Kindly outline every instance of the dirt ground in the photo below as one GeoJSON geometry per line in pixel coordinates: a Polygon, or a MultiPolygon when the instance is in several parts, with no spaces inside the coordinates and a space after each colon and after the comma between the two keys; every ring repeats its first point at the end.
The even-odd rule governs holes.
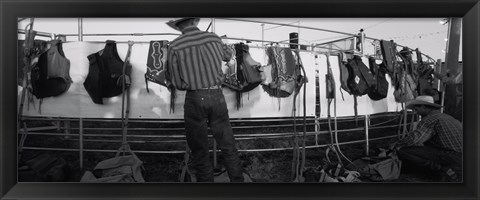
{"type": "MultiPolygon", "coordinates": [[[[119,142],[105,142],[85,141],[84,149],[112,150],[112,152],[92,152],[88,151],[83,153],[83,166],[81,170],[78,150],[79,144],[78,137],[35,135],[27,136],[25,147],[45,147],[65,149],[78,149],[67,151],[54,151],[25,149],[21,155],[20,168],[27,161],[41,154],[49,154],[50,156],[64,159],[67,164],[66,170],[61,180],[67,182],[78,182],[86,171],[92,171],[96,164],[101,161],[115,156],[115,151],[119,146],[119,142]]],[[[129,145],[133,151],[139,151],[135,154],[143,161],[144,170],[143,175],[146,182],[179,182],[184,153],[142,153],[141,151],[153,151],[184,150],[186,145],[182,142],[176,143],[169,143],[142,141],[132,141],[129,145]]],[[[250,176],[253,182],[268,182],[275,183],[292,182],[292,172],[293,150],[279,150],[277,151],[247,152],[243,151],[239,153],[244,171],[250,176]]],[[[268,133],[290,133],[294,131],[290,122],[269,122],[269,128],[259,128],[258,124],[232,123],[234,127],[245,127],[234,129],[235,135],[268,133]]],[[[238,140],[238,150],[286,148],[292,144],[293,138],[262,138],[238,140]]],[[[439,182],[438,175],[428,171],[415,169],[407,165],[402,165],[400,177],[392,182],[439,182]]],[[[315,168],[322,164],[326,157],[326,147],[305,149],[305,168],[315,168]]],[[[342,153],[351,160],[366,156],[366,143],[360,143],[340,145],[342,153]]],[[[144,128],[153,127],[162,127],[171,131],[164,131],[160,134],[176,134],[181,133],[182,124],[155,124],[131,123],[130,128],[140,127],[144,128]]],[[[352,130],[344,132],[339,132],[338,137],[339,143],[344,142],[365,139],[365,130],[352,130]]],[[[19,169],[19,182],[46,182],[51,181],[30,170],[23,170],[19,169]]],[[[388,127],[369,130],[369,138],[397,135],[398,127],[388,127]]],[[[396,139],[373,140],[369,142],[369,155],[376,155],[378,148],[385,148],[396,139]]],[[[331,140],[329,134],[306,137],[306,145],[329,144],[331,140]]],[[[347,130],[353,128],[360,127],[364,124],[361,120],[357,122],[348,119],[339,121],[337,130],[347,130]]],[[[372,128],[376,124],[385,126],[398,124],[398,118],[390,116],[371,120],[372,128]]],[[[116,123],[92,123],[85,123],[83,127],[121,127],[116,123]]],[[[104,134],[121,134],[121,130],[97,130],[104,134]]],[[[328,130],[328,125],[324,119],[320,125],[320,130],[328,130]]],[[[301,136],[303,129],[301,122],[295,131],[301,136]]],[[[314,131],[315,127],[312,123],[305,127],[307,131],[314,131]]],[[[138,133],[142,135],[159,134],[157,130],[149,133],[144,132],[138,133]]],[[[329,160],[336,160],[335,154],[329,152],[329,160]]],[[[43,126],[38,122],[31,122],[28,126],[43,126]]],[[[364,182],[369,182],[367,178],[359,177],[364,182]]],[[[347,160],[343,158],[341,162],[348,164],[347,160]]],[[[221,164],[221,154],[218,158],[221,164]]],[[[85,133],[93,133],[94,130],[85,133]]],[[[302,137],[298,137],[301,143],[302,137]]],[[[72,123],[74,128],[77,124],[72,123]]],[[[49,130],[44,133],[53,132],[49,130]]],[[[128,132],[133,135],[137,133],[128,132]]]]}

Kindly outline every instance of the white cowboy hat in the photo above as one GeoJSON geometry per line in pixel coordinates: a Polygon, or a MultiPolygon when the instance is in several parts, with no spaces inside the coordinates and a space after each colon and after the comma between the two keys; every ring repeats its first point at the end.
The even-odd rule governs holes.
{"type": "Polygon", "coordinates": [[[180,31],[178,25],[178,23],[185,21],[189,19],[196,19],[192,17],[188,17],[186,18],[176,18],[167,22],[166,24],[172,28],[176,30],[180,31]]]}
{"type": "Polygon", "coordinates": [[[413,108],[413,106],[418,105],[424,105],[431,106],[437,108],[443,107],[441,105],[434,103],[434,100],[432,96],[422,95],[421,96],[417,96],[414,100],[408,101],[406,104],[406,108],[410,108],[409,109],[413,108]]]}

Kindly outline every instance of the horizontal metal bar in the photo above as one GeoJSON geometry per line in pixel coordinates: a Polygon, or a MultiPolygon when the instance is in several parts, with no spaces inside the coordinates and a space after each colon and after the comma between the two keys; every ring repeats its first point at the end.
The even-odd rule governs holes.
{"type": "MultiPolygon", "coordinates": [[[[73,151],[77,152],[80,150],[78,149],[73,149],[59,148],[55,148],[37,147],[25,147],[22,149],[27,150],[38,150],[57,151],[73,151]]],[[[146,153],[165,154],[174,154],[185,153],[185,151],[183,150],[162,151],[144,151],[132,150],[132,152],[137,153],[146,153]]],[[[115,153],[119,150],[115,150],[95,149],[83,149],[84,152],[98,152],[111,153],[115,153]]]]}
{"type": "MultiPolygon", "coordinates": [[[[136,150],[132,150],[132,152],[137,153],[160,154],[182,154],[186,152],[183,150],[158,151],[150,151],[136,150]]],[[[285,148],[281,148],[259,149],[240,149],[237,151],[242,152],[257,152],[278,151],[291,150],[294,148],[292,147],[287,147],[285,148]]],[[[61,151],[79,151],[79,149],[54,148],[38,147],[25,147],[22,149],[27,150],[40,150],[61,151]]],[[[116,152],[119,150],[89,149],[84,149],[85,152],[116,152]]],[[[332,144],[323,144],[321,145],[315,145],[307,146],[304,148],[309,149],[327,147],[332,144]]],[[[360,140],[345,142],[338,143],[339,145],[343,145],[359,143],[365,142],[365,138],[364,140],[360,140]]],[[[393,136],[388,136],[369,139],[371,140],[369,141],[373,141],[385,139],[397,137],[397,135],[391,135],[393,136]]],[[[212,152],[212,150],[209,151],[212,152]]]]}
{"type": "MultiPolygon", "coordinates": [[[[155,141],[133,140],[129,140],[126,142],[131,143],[140,143],[144,144],[149,143],[182,143],[187,141],[185,140],[177,140],[159,141],[155,141]]],[[[118,143],[120,144],[124,141],[120,140],[101,140],[87,139],[82,140],[85,142],[97,142],[114,143],[118,143]]],[[[70,139],[73,141],[80,141],[77,139],[70,139]]]]}
{"type": "Polygon", "coordinates": [[[26,19],[29,19],[27,18],[19,18],[18,17],[17,22],[20,22],[26,19]]]}
{"type": "MultiPolygon", "coordinates": [[[[27,130],[28,132],[33,131],[48,130],[56,129],[59,127],[55,126],[49,126],[45,127],[37,127],[27,128],[27,130]]],[[[24,130],[23,128],[22,131],[24,130]]]]}
{"type": "MultiPolygon", "coordinates": [[[[277,125],[257,125],[243,126],[243,125],[231,127],[234,129],[245,129],[260,128],[258,127],[265,128],[274,128],[289,127],[293,127],[293,124],[281,124],[277,125]]],[[[183,131],[186,129],[183,127],[179,128],[127,128],[128,131],[183,131]]],[[[83,130],[122,130],[122,128],[115,128],[111,127],[113,128],[83,128],[83,130]]],[[[79,130],[79,128],[72,127],[72,128],[65,129],[67,128],[62,128],[62,130],[79,130]]],[[[309,126],[312,126],[317,125],[313,122],[312,123],[308,123],[305,125],[309,126]]],[[[297,127],[303,126],[303,124],[297,124],[297,127]]]]}
{"type": "MultiPolygon", "coordinates": [[[[156,36],[167,35],[174,36],[178,36],[181,34],[177,33],[110,33],[92,34],[85,34],[85,33],[81,35],[84,36],[152,36],[152,35],[156,36]]],[[[62,34],[60,35],[67,36],[77,36],[80,34],[62,34]]]]}
{"type": "Polygon", "coordinates": [[[352,37],[347,37],[345,38],[339,39],[331,41],[318,44],[315,44],[314,47],[316,47],[322,45],[326,45],[337,42],[346,40],[354,38],[352,37]]]}
{"type": "MultiPolygon", "coordinates": [[[[235,138],[241,140],[261,139],[272,138],[283,138],[293,137],[296,135],[303,134],[303,132],[297,132],[296,134],[291,132],[286,132],[282,133],[271,133],[249,134],[234,134],[235,138]]],[[[185,138],[185,135],[135,135],[129,134],[131,135],[127,135],[127,138],[185,138]]],[[[29,132],[28,135],[36,135],[59,136],[78,136],[78,134],[73,134],[45,133],[29,132]]],[[[83,137],[122,137],[121,133],[117,135],[109,134],[83,134],[83,137]]],[[[327,130],[323,131],[307,131],[305,136],[310,136],[319,135],[326,134],[324,135],[331,133],[327,130]]],[[[354,131],[363,131],[365,130],[364,127],[348,129],[337,130],[338,133],[342,133],[354,131]]],[[[390,126],[374,127],[370,127],[369,130],[381,129],[388,128],[398,127],[400,125],[388,125],[390,126]]],[[[213,138],[210,134],[208,138],[213,138]]],[[[19,134],[24,134],[23,132],[19,134]]]]}
{"type": "MultiPolygon", "coordinates": [[[[230,121],[231,123],[254,122],[270,122],[293,121],[293,117],[280,117],[276,118],[231,118],[230,121]]],[[[141,123],[169,123],[173,124],[178,123],[184,123],[184,119],[149,119],[151,118],[143,119],[137,119],[133,118],[128,121],[136,124],[136,122],[141,123]]],[[[78,118],[60,117],[55,117],[33,116],[23,116],[23,120],[35,120],[56,121],[60,120],[63,121],[78,121],[78,118]]],[[[122,120],[119,118],[81,118],[85,122],[119,122],[122,120]]],[[[397,116],[399,112],[385,112],[383,113],[378,113],[370,115],[370,118],[373,119],[381,117],[388,117],[397,116]]],[[[354,119],[354,116],[338,116],[336,120],[343,120],[354,119]]],[[[325,120],[329,119],[327,117],[321,118],[313,116],[307,116],[307,120],[314,120],[316,119],[325,120]]],[[[297,120],[300,121],[300,119],[297,120]]]]}
{"type": "Polygon", "coordinates": [[[321,31],[334,33],[346,35],[353,36],[357,35],[355,34],[347,33],[343,32],[335,31],[324,29],[317,28],[305,26],[294,25],[281,23],[269,22],[254,20],[241,19],[229,18],[216,18],[218,19],[227,20],[238,21],[255,23],[268,24],[286,26],[300,28],[306,29],[315,30],[321,31]]]}
{"type": "MultiPolygon", "coordinates": [[[[33,135],[50,136],[78,136],[78,134],[66,133],[52,133],[36,132],[28,132],[27,135],[33,135]]],[[[19,135],[23,135],[27,133],[22,132],[24,131],[19,131],[19,135]]]]}
{"type": "MultiPolygon", "coordinates": [[[[56,35],[52,33],[42,32],[38,32],[37,30],[36,35],[37,36],[41,36],[51,38],[53,38],[51,37],[56,35]]],[[[22,34],[26,34],[25,30],[21,29],[18,29],[17,33],[22,34]]]]}

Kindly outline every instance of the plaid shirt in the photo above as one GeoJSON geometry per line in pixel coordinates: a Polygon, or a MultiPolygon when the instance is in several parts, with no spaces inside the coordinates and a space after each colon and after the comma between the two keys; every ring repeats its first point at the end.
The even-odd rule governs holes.
{"type": "Polygon", "coordinates": [[[404,139],[400,140],[400,146],[406,145],[407,146],[422,146],[425,144],[437,147],[448,150],[452,150],[458,152],[462,152],[463,144],[463,130],[462,125],[459,121],[452,117],[446,114],[441,113],[438,111],[434,111],[422,119],[418,124],[416,129],[408,134],[404,139]]]}
{"type": "Polygon", "coordinates": [[[167,54],[167,80],[180,90],[193,90],[210,87],[216,85],[220,85],[223,80],[222,61],[229,61],[232,55],[232,50],[226,46],[218,35],[209,32],[201,31],[196,27],[185,28],[182,34],[170,43],[167,54]]]}

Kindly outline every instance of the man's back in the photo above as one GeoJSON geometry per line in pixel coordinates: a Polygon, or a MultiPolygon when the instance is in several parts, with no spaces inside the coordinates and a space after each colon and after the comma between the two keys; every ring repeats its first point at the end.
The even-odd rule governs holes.
{"type": "Polygon", "coordinates": [[[177,38],[170,43],[168,54],[168,59],[171,72],[172,82],[177,89],[184,90],[194,90],[202,88],[207,88],[214,85],[219,85],[222,80],[222,60],[228,60],[231,55],[226,50],[220,38],[216,34],[202,31],[195,27],[191,27],[184,30],[181,36],[177,38]]]}
{"type": "Polygon", "coordinates": [[[426,124],[430,124],[433,129],[435,133],[433,137],[425,143],[437,146],[445,149],[452,150],[458,152],[462,152],[463,144],[463,128],[461,123],[457,120],[449,115],[442,113],[436,113],[429,116],[424,119],[426,124]]]}

